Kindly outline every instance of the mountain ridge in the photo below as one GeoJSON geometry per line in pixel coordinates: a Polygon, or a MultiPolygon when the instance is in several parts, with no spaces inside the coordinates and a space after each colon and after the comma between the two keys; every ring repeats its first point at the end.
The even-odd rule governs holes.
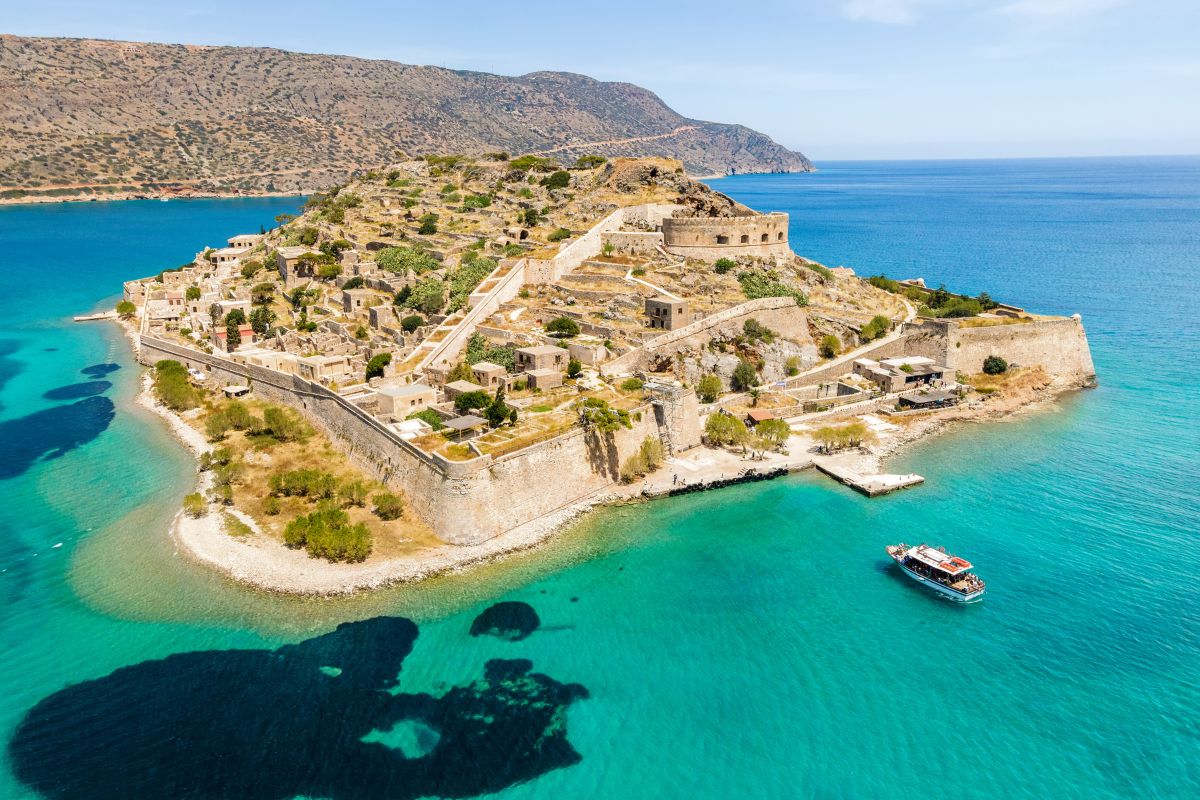
{"type": "Polygon", "coordinates": [[[551,153],[565,161],[587,153],[611,156],[666,156],[680,159],[693,175],[812,170],[809,159],[744,126],[691,119],[676,113],[651,91],[627,82],[603,82],[578,73],[542,71],[513,76],[336,55],[298,53],[272,48],[164,44],[0,35],[0,199],[26,199],[142,193],[167,195],[294,193],[337,183],[360,169],[380,166],[404,154],[497,150],[551,153]]]}

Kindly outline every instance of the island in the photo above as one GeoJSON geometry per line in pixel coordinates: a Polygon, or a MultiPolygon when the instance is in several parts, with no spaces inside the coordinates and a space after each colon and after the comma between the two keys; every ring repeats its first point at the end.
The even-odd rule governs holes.
{"type": "Polygon", "coordinates": [[[759,480],[814,466],[870,496],[914,484],[920,476],[888,475],[879,461],[897,448],[954,420],[1002,416],[1096,381],[1081,318],[1036,314],[988,297],[959,295],[919,278],[900,280],[824,266],[791,251],[787,214],[753,210],[689,177],[680,161],[666,159],[495,153],[430,155],[374,169],[309,199],[302,214],[267,232],[237,233],[185,265],[127,283],[116,311],[149,371],[145,399],[198,455],[202,484],[177,517],[173,532],[185,552],[243,582],[274,591],[321,594],[348,592],[418,578],[534,546],[589,508],[759,480]]]}

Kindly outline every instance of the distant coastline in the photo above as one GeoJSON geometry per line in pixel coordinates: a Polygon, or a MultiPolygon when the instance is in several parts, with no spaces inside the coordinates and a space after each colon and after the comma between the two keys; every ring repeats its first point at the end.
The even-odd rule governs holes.
{"type": "MultiPolygon", "coordinates": [[[[210,191],[182,193],[159,190],[130,190],[101,195],[89,194],[62,195],[30,194],[17,197],[0,197],[0,205],[36,205],[41,204],[100,202],[135,200],[177,200],[200,199],[275,198],[303,197],[307,192],[251,192],[247,191],[229,192],[210,191]]],[[[2,189],[0,195],[13,191],[13,189],[2,189]]],[[[35,192],[40,190],[30,189],[20,191],[35,192]]]]}

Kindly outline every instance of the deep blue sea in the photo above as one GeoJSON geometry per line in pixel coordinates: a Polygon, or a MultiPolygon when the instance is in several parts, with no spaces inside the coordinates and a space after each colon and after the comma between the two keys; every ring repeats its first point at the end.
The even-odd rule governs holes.
{"type": "Polygon", "coordinates": [[[439,796],[666,798],[1192,798],[1200,796],[1200,379],[1200,289],[1200,158],[825,163],[816,174],[731,177],[712,184],[754,208],[790,212],[792,249],[824,263],[982,292],[1038,312],[1083,314],[1101,385],[1013,421],[961,426],[905,452],[892,466],[927,476],[923,487],[870,501],[813,474],[599,513],[542,550],[474,571],[362,597],[325,600],[276,598],[237,587],[178,556],[164,531],[193,478],[193,462],[157,420],[132,405],[138,372],[115,325],[71,323],[70,315],[113,303],[122,279],[158,271],[299,205],[290,199],[134,202],[0,208],[0,611],[0,797],[105,798],[401,798],[439,796]],[[968,608],[937,600],[890,568],[882,547],[899,539],[936,541],[973,560],[990,587],[986,599],[968,608]],[[519,642],[469,635],[473,618],[496,601],[525,601],[539,614],[542,628],[519,642]]]}

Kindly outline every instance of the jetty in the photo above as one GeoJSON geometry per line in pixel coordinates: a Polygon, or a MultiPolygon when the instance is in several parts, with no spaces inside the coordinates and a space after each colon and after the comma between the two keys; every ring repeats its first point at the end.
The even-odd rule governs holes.
{"type": "Polygon", "coordinates": [[[869,497],[874,497],[918,485],[924,482],[924,477],[915,473],[907,474],[893,474],[887,473],[867,474],[857,471],[853,464],[833,459],[814,459],[814,465],[820,472],[869,497]]]}
{"type": "Polygon", "coordinates": [[[98,312],[82,315],[77,315],[72,318],[76,322],[81,322],[116,319],[119,316],[115,310],[107,310],[109,311],[98,312]]]}

